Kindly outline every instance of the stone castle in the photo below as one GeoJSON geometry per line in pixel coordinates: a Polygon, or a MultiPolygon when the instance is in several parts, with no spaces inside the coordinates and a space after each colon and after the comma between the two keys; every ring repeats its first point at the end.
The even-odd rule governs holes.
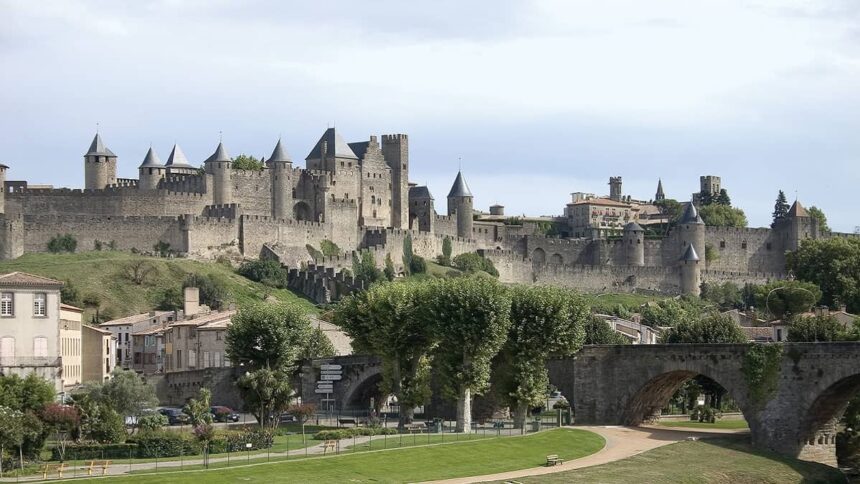
{"type": "MultiPolygon", "coordinates": [[[[8,260],[29,252],[45,252],[49,241],[59,234],[71,234],[77,241],[77,250],[91,250],[105,243],[119,250],[151,251],[157,245],[183,257],[214,258],[223,255],[246,258],[275,257],[290,268],[309,267],[303,277],[325,287],[327,276],[352,265],[352,251],[371,250],[380,265],[388,255],[399,266],[404,240],[411,236],[414,253],[428,259],[440,255],[445,237],[451,240],[454,254],[477,251],[494,262],[504,282],[542,283],[574,287],[589,291],[621,291],[644,290],[668,293],[697,293],[701,281],[761,282],[785,276],[785,252],[797,248],[802,238],[821,238],[816,221],[796,201],[786,218],[771,228],[746,229],[705,227],[693,203],[688,203],[680,223],[665,235],[646,237],[637,208],[621,211],[617,204],[633,203],[621,195],[621,177],[612,177],[610,197],[587,197],[568,205],[571,216],[553,219],[566,228],[564,237],[540,235],[535,222],[505,219],[502,205],[494,205],[486,218],[473,208],[473,196],[461,172],[457,174],[447,198],[446,214],[437,214],[434,199],[427,187],[409,183],[408,135],[370,136],[368,141],[348,143],[334,127],[326,130],[305,159],[305,168],[297,167],[279,139],[262,170],[237,170],[222,142],[198,169],[175,144],[165,164],[151,147],[138,167],[138,179],[117,178],[118,157],[97,133],[84,157],[85,188],[80,190],[29,184],[25,181],[6,181],[7,166],[0,164],[0,177],[5,188],[0,195],[0,257],[8,260]],[[595,214],[600,210],[619,230],[576,232],[573,213],[595,214]],[[332,241],[345,252],[340,256],[312,259],[323,240],[332,241]],[[705,261],[706,248],[717,256],[705,261]]],[[[656,198],[665,197],[661,183],[656,198]]]]}

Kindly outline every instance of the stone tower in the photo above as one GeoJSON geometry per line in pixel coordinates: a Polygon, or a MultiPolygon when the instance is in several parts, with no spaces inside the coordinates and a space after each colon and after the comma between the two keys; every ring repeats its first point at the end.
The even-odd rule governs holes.
{"type": "Polygon", "coordinates": [[[610,177],[609,181],[610,191],[610,199],[614,201],[622,201],[622,177],[618,176],[616,177],[610,177]]]}
{"type": "Polygon", "coordinates": [[[686,205],[685,210],[678,224],[679,246],[679,250],[685,250],[686,246],[692,244],[696,254],[705,255],[705,225],[698,212],[694,204],[691,202],[686,205]]]}
{"type": "Polygon", "coordinates": [[[152,147],[150,147],[142,163],[139,167],[139,189],[144,190],[156,190],[160,181],[164,177],[166,169],[152,147]]]}
{"type": "Polygon", "coordinates": [[[6,172],[8,166],[0,163],[0,214],[5,214],[5,196],[6,188],[5,190],[6,172]]]}
{"type": "Polygon", "coordinates": [[[810,238],[815,239],[819,238],[818,220],[810,216],[807,210],[796,200],[790,208],[785,218],[780,221],[774,228],[781,233],[785,250],[793,251],[798,249],[804,239],[810,238]]]}
{"type": "Polygon", "coordinates": [[[85,189],[92,190],[100,190],[116,183],[116,172],[117,156],[109,149],[105,145],[100,135],[97,132],[87,152],[84,156],[85,164],[85,189]]]}
{"type": "Polygon", "coordinates": [[[452,216],[456,215],[457,236],[469,239],[472,237],[473,216],[473,197],[466,182],[465,181],[461,171],[458,174],[447,197],[448,205],[448,215],[452,216]]]}
{"type": "Polygon", "coordinates": [[[680,261],[681,269],[680,279],[681,295],[691,295],[698,296],[700,293],[700,259],[695,249],[692,244],[687,244],[680,261]]]}
{"type": "Polygon", "coordinates": [[[178,144],[174,144],[165,166],[167,175],[188,175],[197,173],[197,168],[189,163],[184,153],[181,149],[178,144]]]}
{"type": "Polygon", "coordinates": [[[434,232],[435,219],[436,215],[434,205],[434,199],[427,186],[410,186],[409,189],[409,224],[408,228],[411,230],[418,230],[424,232],[434,232]]]}
{"type": "Polygon", "coordinates": [[[293,172],[291,159],[289,155],[283,147],[280,138],[270,157],[266,162],[269,168],[272,185],[272,217],[276,219],[281,219],[292,218],[293,186],[292,174],[293,172]]]}
{"type": "Polygon", "coordinates": [[[655,196],[655,202],[665,201],[665,196],[662,184],[662,180],[658,178],[658,185],[657,190],[655,196]]]}
{"type": "Polygon", "coordinates": [[[404,134],[391,134],[382,136],[382,150],[384,159],[391,169],[392,183],[392,192],[391,223],[392,227],[406,229],[409,224],[409,194],[408,171],[409,167],[408,150],[408,136],[404,134]]]}
{"type": "Polygon", "coordinates": [[[624,226],[622,240],[626,257],[627,265],[634,266],[645,266],[644,247],[644,230],[640,225],[635,222],[630,222],[624,226]]]}
{"type": "Polygon", "coordinates": [[[206,173],[211,176],[212,182],[213,204],[218,205],[232,203],[232,160],[221,142],[220,141],[215,151],[204,163],[206,173]]]}

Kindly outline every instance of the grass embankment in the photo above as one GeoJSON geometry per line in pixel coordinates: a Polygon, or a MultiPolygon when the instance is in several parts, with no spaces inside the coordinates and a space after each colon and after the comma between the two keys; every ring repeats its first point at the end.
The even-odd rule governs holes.
{"type": "Polygon", "coordinates": [[[658,422],[658,425],[663,427],[678,428],[703,429],[727,429],[731,430],[740,429],[749,429],[748,425],[746,421],[742,419],[721,419],[713,423],[709,423],[690,421],[672,421],[666,420],[658,422]]]}
{"type": "Polygon", "coordinates": [[[517,482],[534,483],[598,482],[609,484],[615,483],[644,482],[656,484],[667,483],[722,483],[731,484],[754,483],[812,483],[845,482],[845,477],[839,470],[829,466],[787,458],[771,453],[752,449],[745,439],[731,438],[721,438],[696,441],[686,441],[664,446],[624,460],[589,468],[527,478],[518,478],[517,482]]]}
{"type": "MultiPolygon", "coordinates": [[[[558,429],[521,437],[499,438],[379,451],[366,452],[321,458],[304,459],[207,471],[195,471],[170,473],[167,481],[173,483],[192,483],[204,479],[208,482],[274,482],[287,479],[291,482],[410,482],[470,476],[521,469],[543,465],[547,454],[557,454],[566,459],[573,459],[594,453],[604,446],[604,439],[597,434],[577,429],[558,429]]],[[[122,482],[137,483],[164,483],[166,474],[162,473],[130,476],[122,482]]]]}
{"type": "MultiPolygon", "coordinates": [[[[180,289],[186,276],[191,273],[205,274],[216,278],[225,284],[230,301],[239,305],[262,300],[269,295],[283,301],[297,302],[310,312],[318,311],[313,304],[289,291],[270,288],[242,277],[226,264],[201,262],[182,258],[169,259],[149,257],[119,251],[94,251],[70,254],[29,253],[17,259],[0,262],[0,272],[21,271],[71,282],[82,297],[93,293],[101,299],[102,309],[115,318],[146,312],[157,306],[160,294],[168,287],[180,289]],[[145,261],[153,268],[142,285],[134,284],[124,273],[126,266],[137,261],[145,261]]],[[[87,310],[84,321],[89,321],[93,310],[87,310]]]]}
{"type": "Polygon", "coordinates": [[[631,310],[634,310],[643,304],[654,301],[666,300],[666,296],[652,295],[633,293],[602,293],[600,294],[584,294],[585,297],[594,308],[602,312],[611,312],[612,308],[621,305],[631,310]]]}

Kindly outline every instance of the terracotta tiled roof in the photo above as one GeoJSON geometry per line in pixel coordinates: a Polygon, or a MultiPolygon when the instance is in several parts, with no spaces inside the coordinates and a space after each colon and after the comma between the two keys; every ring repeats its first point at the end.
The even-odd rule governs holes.
{"type": "Polygon", "coordinates": [[[788,217],[809,217],[809,213],[807,211],[801,204],[799,201],[795,201],[788,211],[788,217]]]}
{"type": "Polygon", "coordinates": [[[583,200],[575,202],[569,205],[593,205],[610,206],[619,207],[632,208],[631,204],[620,202],[606,198],[593,198],[591,199],[583,200]]]}
{"type": "Polygon", "coordinates": [[[22,272],[14,272],[0,275],[0,286],[21,286],[44,287],[61,287],[65,284],[61,281],[45,277],[22,272]]]}
{"type": "Polygon", "coordinates": [[[101,327],[110,326],[129,325],[147,320],[151,318],[157,318],[163,315],[171,313],[171,311],[155,311],[153,316],[148,312],[108,321],[100,324],[101,327]]]}
{"type": "Polygon", "coordinates": [[[749,340],[765,340],[772,339],[773,335],[773,330],[769,327],[740,327],[749,340]]]}
{"type": "Polygon", "coordinates": [[[63,303],[61,303],[61,309],[76,312],[83,312],[83,309],[70,305],[63,303]]]}

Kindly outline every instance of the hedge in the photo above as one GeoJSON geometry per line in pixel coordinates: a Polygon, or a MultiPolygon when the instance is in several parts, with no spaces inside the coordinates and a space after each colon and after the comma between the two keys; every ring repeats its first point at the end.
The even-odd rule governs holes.
{"type": "MultiPolygon", "coordinates": [[[[126,459],[136,454],[137,449],[137,445],[128,443],[109,444],[87,443],[71,444],[66,446],[66,458],[74,460],[85,459],[126,459]]],[[[60,457],[58,449],[56,447],[52,449],[52,460],[59,461],[60,457]]]]}
{"type": "Polygon", "coordinates": [[[137,443],[137,456],[141,458],[168,457],[174,457],[182,455],[194,455],[202,453],[201,443],[193,439],[190,435],[172,431],[156,430],[158,431],[143,432],[131,439],[129,439],[129,443],[137,443]]]}
{"type": "Polygon", "coordinates": [[[398,434],[398,430],[394,428],[372,427],[351,427],[353,428],[348,428],[333,430],[322,430],[313,435],[314,440],[340,440],[360,436],[366,436],[381,435],[385,434],[389,435],[398,434]]]}

